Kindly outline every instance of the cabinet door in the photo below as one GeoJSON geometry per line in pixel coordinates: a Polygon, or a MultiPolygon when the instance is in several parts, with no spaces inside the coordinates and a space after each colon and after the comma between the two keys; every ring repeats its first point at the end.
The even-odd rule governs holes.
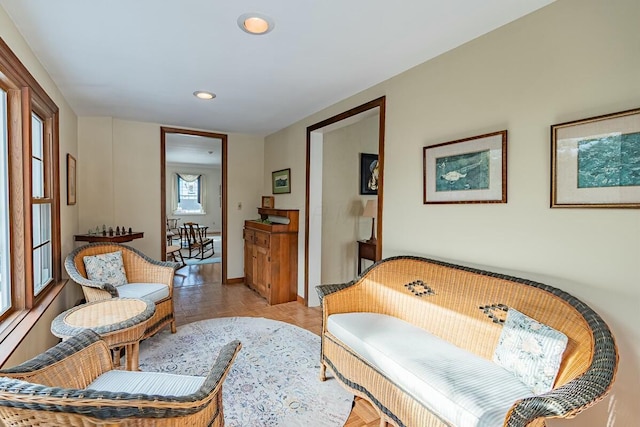
{"type": "Polygon", "coordinates": [[[253,258],[254,260],[254,245],[255,231],[245,228],[243,229],[244,249],[244,262],[245,284],[253,288],[254,276],[254,272],[253,274],[255,268],[253,258]]]}
{"type": "Polygon", "coordinates": [[[254,260],[255,264],[254,276],[253,278],[255,287],[258,292],[267,299],[268,303],[270,300],[270,284],[271,276],[270,271],[271,269],[269,251],[268,249],[257,245],[255,245],[255,256],[254,260]]]}
{"type": "Polygon", "coordinates": [[[254,264],[254,254],[253,256],[254,249],[254,245],[248,241],[245,241],[244,250],[244,263],[245,285],[252,287],[254,286],[253,272],[255,267],[254,264]]]}

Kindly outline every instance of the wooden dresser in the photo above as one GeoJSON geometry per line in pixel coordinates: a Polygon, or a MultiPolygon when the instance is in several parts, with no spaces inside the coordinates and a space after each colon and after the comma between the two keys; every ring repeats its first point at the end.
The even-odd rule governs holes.
{"type": "Polygon", "coordinates": [[[265,298],[269,304],[273,305],[297,300],[297,286],[298,268],[297,263],[299,211],[295,210],[264,208],[258,208],[261,220],[249,220],[245,221],[243,236],[244,240],[244,263],[245,283],[265,298]]]}

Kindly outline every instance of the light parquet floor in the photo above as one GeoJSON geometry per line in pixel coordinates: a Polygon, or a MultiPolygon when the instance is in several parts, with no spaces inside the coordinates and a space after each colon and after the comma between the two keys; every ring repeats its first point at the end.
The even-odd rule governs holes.
{"type": "MultiPolygon", "coordinates": [[[[240,316],[261,317],[287,322],[299,326],[319,335],[321,330],[321,310],[316,307],[312,308],[306,307],[300,303],[294,302],[269,306],[266,300],[243,284],[221,285],[221,264],[207,264],[184,267],[178,270],[174,282],[174,309],[178,327],[187,323],[211,318],[240,316]]],[[[357,398],[355,405],[344,427],[362,427],[379,426],[380,420],[375,410],[365,401],[357,398]]]]}

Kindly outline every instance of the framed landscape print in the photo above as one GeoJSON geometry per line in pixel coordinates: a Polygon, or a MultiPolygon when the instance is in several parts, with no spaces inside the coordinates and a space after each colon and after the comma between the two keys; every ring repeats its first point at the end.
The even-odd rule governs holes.
{"type": "Polygon", "coordinates": [[[360,153],[360,195],[376,195],[378,191],[378,177],[379,175],[378,154],[360,153]]]}
{"type": "Polygon", "coordinates": [[[551,207],[640,208],[640,108],[551,126],[551,207]]]}
{"type": "Polygon", "coordinates": [[[76,205],[76,160],[71,154],[67,154],[67,205],[76,205]]]}
{"type": "Polygon", "coordinates": [[[291,193],[290,180],[290,168],[272,172],[272,194],[280,194],[291,193]]]}
{"type": "Polygon", "coordinates": [[[469,203],[507,203],[507,198],[506,186],[507,162],[506,150],[507,146],[507,130],[491,133],[439,144],[423,148],[423,204],[469,203]]]}

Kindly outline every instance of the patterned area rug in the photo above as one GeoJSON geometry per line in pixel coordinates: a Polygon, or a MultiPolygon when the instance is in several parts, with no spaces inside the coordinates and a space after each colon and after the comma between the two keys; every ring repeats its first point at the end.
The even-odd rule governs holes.
{"type": "Polygon", "coordinates": [[[320,338],[307,330],[282,322],[261,318],[234,317],[204,320],[178,327],[178,333],[172,334],[166,330],[140,344],[140,370],[145,371],[155,371],[204,376],[214,362],[221,347],[232,339],[239,339],[243,346],[235,361],[223,386],[223,402],[226,427],[300,426],[329,427],[344,425],[350,413],[353,397],[331,378],[324,382],[318,380],[319,372],[320,338]]]}
{"type": "Polygon", "coordinates": [[[213,256],[215,257],[206,258],[203,260],[197,258],[187,259],[185,257],[185,264],[188,265],[199,265],[216,263],[220,263],[221,261],[221,257],[217,256],[213,256]]]}

